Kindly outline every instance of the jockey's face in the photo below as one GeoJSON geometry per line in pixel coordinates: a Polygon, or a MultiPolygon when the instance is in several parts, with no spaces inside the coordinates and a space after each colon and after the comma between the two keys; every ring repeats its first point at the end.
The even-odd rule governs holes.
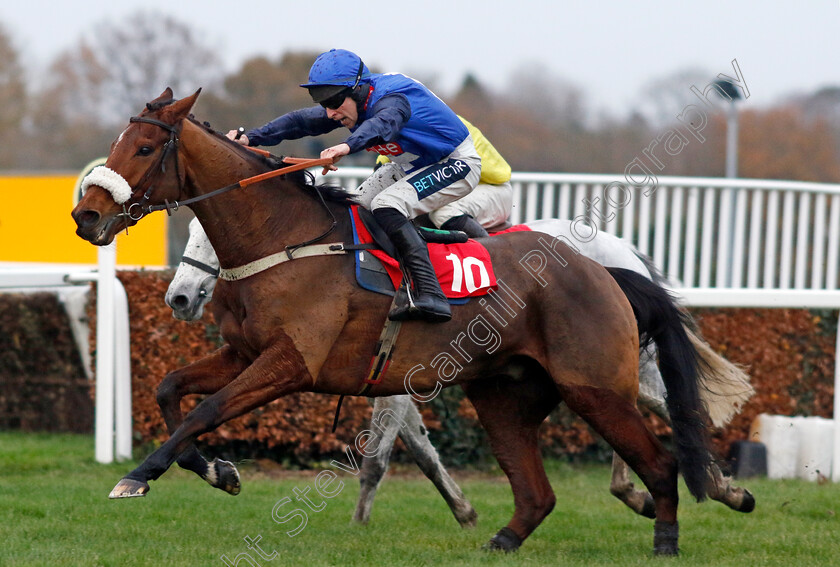
{"type": "Polygon", "coordinates": [[[335,109],[325,108],[328,118],[339,122],[344,126],[351,129],[356,123],[358,119],[358,112],[356,102],[350,97],[346,97],[343,103],[335,109]]]}

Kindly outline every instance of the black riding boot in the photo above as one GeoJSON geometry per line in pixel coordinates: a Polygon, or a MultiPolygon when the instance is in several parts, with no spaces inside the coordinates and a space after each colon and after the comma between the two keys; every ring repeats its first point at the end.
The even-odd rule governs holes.
{"type": "Polygon", "coordinates": [[[471,216],[466,214],[465,214],[452,218],[443,223],[439,228],[446,230],[459,230],[465,232],[469,238],[477,238],[489,236],[488,232],[471,216]]]}
{"type": "Polygon", "coordinates": [[[392,208],[385,208],[372,211],[375,217],[396,248],[401,266],[410,278],[412,285],[411,293],[414,306],[397,307],[389,313],[389,319],[398,321],[416,319],[432,322],[445,322],[451,319],[450,306],[441,289],[430,260],[426,243],[420,236],[411,222],[397,210],[392,208]]]}

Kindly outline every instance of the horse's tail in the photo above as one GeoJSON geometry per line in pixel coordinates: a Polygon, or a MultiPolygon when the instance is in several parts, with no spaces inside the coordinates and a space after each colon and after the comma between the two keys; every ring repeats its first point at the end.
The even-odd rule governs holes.
{"type": "Polygon", "coordinates": [[[640,336],[646,342],[653,340],[658,349],[660,370],[667,393],[667,402],[680,469],[690,493],[699,501],[704,501],[711,457],[704,410],[700,396],[700,357],[686,331],[687,315],[678,308],[674,299],[667,290],[641,275],[626,269],[607,268],[630,302],[636,317],[640,336]]]}
{"type": "Polygon", "coordinates": [[[718,354],[703,340],[688,328],[687,333],[699,356],[700,384],[700,397],[712,423],[716,427],[722,427],[729,423],[733,416],[740,411],[741,406],[756,392],[750,383],[749,376],[739,367],[718,354]]]}

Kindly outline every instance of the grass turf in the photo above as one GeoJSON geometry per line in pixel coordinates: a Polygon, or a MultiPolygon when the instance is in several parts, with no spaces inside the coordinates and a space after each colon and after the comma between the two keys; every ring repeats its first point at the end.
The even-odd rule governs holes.
{"type": "MultiPolygon", "coordinates": [[[[235,498],[211,488],[198,478],[175,467],[154,483],[147,497],[109,502],[107,493],[136,463],[100,465],[93,461],[93,439],[89,436],[25,434],[0,431],[0,566],[223,566],[222,555],[238,565],[372,566],[381,565],[489,566],[494,565],[648,565],[652,559],[652,521],[635,516],[608,493],[609,469],[603,465],[576,466],[549,461],[548,474],[558,498],[556,509],[514,555],[480,552],[480,547],[509,520],[513,508],[511,492],[504,476],[472,473],[453,474],[480,515],[477,529],[461,530],[430,482],[407,467],[385,480],[378,493],[370,524],[365,527],[350,523],[359,487],[356,476],[325,464],[323,470],[335,471],[334,498],[324,500],[315,493],[314,482],[319,470],[270,474],[248,465],[240,467],[244,491],[235,498]],[[301,526],[300,515],[281,525],[271,517],[274,506],[286,497],[292,501],[278,508],[277,519],[300,507],[307,512],[307,524],[292,538],[285,533],[301,526]],[[312,504],[323,508],[315,513],[294,498],[308,488],[312,504]],[[257,542],[265,556],[248,547],[245,537],[257,542]]],[[[697,505],[681,487],[681,557],[657,561],[688,566],[827,566],[840,564],[840,485],[751,479],[743,482],[757,497],[758,507],[752,514],[738,514],[713,501],[697,505]]]]}

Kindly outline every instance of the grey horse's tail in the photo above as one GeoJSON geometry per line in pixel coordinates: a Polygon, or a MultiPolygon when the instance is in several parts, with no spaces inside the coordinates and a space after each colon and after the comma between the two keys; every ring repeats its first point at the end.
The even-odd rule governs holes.
{"type": "MultiPolygon", "coordinates": [[[[755,392],[750,382],[749,375],[741,368],[714,351],[706,341],[702,339],[696,326],[690,318],[685,318],[685,330],[699,357],[698,365],[699,375],[699,392],[701,400],[714,426],[723,427],[739,412],[742,406],[755,392]]],[[[646,267],[654,283],[662,287],[671,286],[670,282],[648,256],[634,249],[634,253],[646,267]]]]}

